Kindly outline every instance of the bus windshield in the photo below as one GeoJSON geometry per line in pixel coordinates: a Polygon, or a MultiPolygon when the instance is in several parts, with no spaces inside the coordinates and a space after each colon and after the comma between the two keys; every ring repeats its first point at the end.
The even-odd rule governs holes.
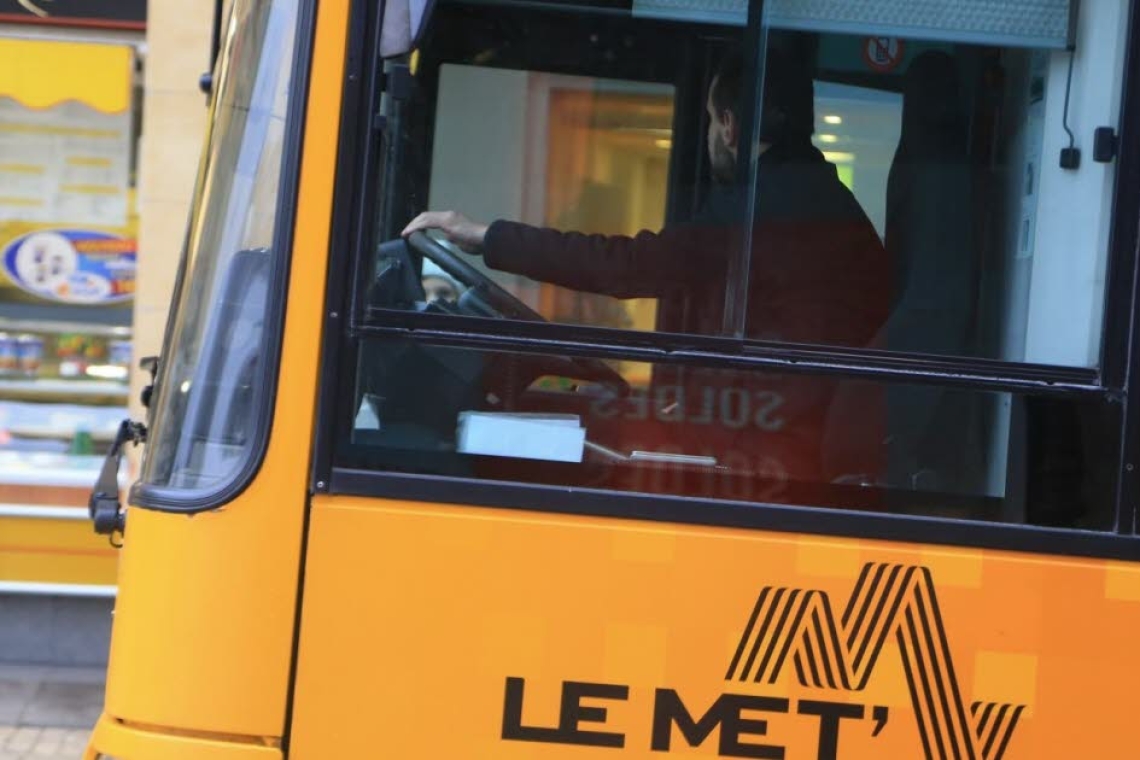
{"type": "Polygon", "coordinates": [[[183,282],[172,311],[171,342],[165,350],[148,454],[140,481],[143,488],[171,488],[203,494],[231,487],[256,453],[258,433],[267,423],[268,381],[266,356],[273,332],[265,329],[282,298],[275,290],[285,254],[274,245],[292,72],[298,3],[263,0],[235,0],[216,82],[209,137],[184,259],[183,282]]]}

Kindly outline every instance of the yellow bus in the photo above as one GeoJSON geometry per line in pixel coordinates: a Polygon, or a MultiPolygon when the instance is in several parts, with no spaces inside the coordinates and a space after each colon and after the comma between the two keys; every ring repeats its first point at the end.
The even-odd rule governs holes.
{"type": "MultiPolygon", "coordinates": [[[[210,127],[179,280],[148,414],[143,469],[124,512],[105,483],[91,501],[96,524],[122,542],[105,707],[86,754],[89,759],[567,758],[735,757],[797,760],[1135,758],[1133,686],[1140,674],[1140,539],[1137,535],[1137,235],[1140,228],[1140,24],[1134,3],[1118,0],[525,0],[233,0],[213,81],[210,127]]],[[[119,443],[145,433],[127,424],[119,443]]]]}

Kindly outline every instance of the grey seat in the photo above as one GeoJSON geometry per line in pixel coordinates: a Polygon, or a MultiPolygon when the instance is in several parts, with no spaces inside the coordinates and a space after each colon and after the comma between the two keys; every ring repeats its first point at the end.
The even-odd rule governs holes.
{"type": "MultiPolygon", "coordinates": [[[[885,244],[894,264],[896,298],[892,312],[880,338],[880,346],[892,351],[963,356],[972,354],[978,283],[971,163],[968,148],[968,130],[957,63],[951,55],[941,52],[926,52],[910,65],[905,80],[901,137],[888,178],[885,244]]],[[[977,396],[925,386],[894,386],[887,392],[888,480],[892,486],[923,490],[971,491],[980,470],[977,451],[977,396]]]]}

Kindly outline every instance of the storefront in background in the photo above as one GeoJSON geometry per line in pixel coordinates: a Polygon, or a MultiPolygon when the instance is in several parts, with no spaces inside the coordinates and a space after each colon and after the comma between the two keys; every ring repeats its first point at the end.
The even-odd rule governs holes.
{"type": "Polygon", "coordinates": [[[138,260],[137,165],[145,0],[0,0],[0,592],[113,594],[115,553],[105,540],[92,535],[84,507],[105,452],[127,410],[129,369],[134,360],[131,323],[138,260]]]}

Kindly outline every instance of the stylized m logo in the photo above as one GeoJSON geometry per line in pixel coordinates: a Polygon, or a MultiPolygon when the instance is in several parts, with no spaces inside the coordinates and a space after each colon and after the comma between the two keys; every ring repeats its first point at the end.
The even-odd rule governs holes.
{"type": "Polygon", "coordinates": [[[788,662],[794,663],[799,681],[805,686],[862,691],[889,636],[896,636],[927,760],[1001,760],[1025,706],[974,702],[967,711],[959,688],[929,569],[922,567],[869,563],[864,566],[838,626],[827,594],[822,591],[766,587],[761,591],[725,679],[773,684],[788,662]]]}

